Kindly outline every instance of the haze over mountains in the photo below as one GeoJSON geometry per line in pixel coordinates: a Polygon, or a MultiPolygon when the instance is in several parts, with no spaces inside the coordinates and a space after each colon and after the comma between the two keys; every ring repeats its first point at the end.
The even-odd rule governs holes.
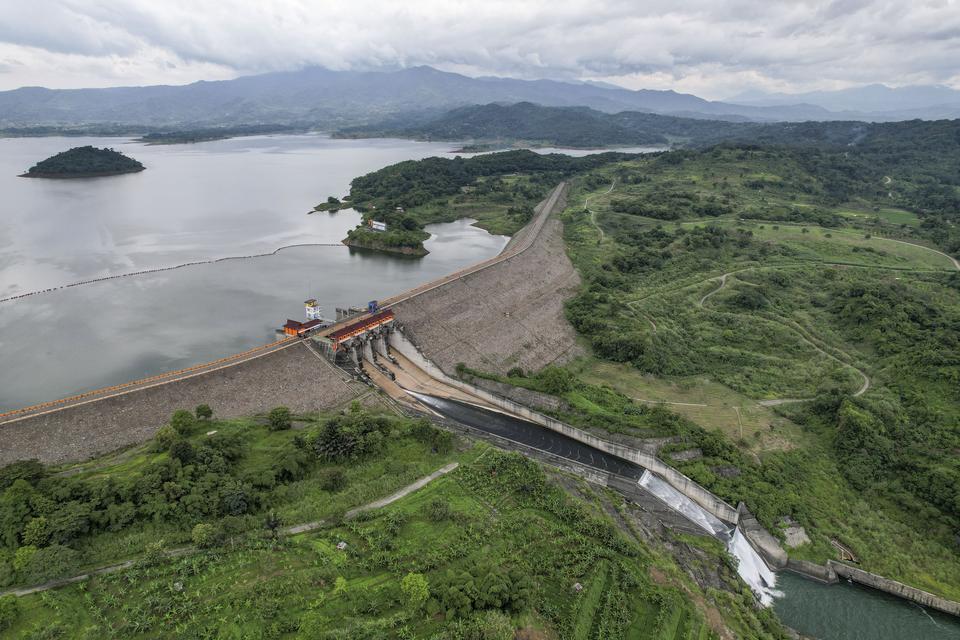
{"type": "Polygon", "coordinates": [[[756,91],[745,92],[729,98],[729,102],[744,105],[771,107],[801,104],[810,104],[838,113],[857,113],[863,115],[873,115],[876,120],[894,120],[916,118],[926,119],[955,118],[960,114],[960,92],[949,87],[936,85],[893,88],[880,84],[871,84],[865,86],[833,91],[819,91],[795,94],[779,93],[767,93],[756,91]]]}
{"type": "Polygon", "coordinates": [[[123,87],[100,89],[51,90],[33,86],[0,93],[0,127],[24,127],[42,125],[68,126],[102,124],[164,126],[201,125],[226,125],[242,123],[297,123],[330,128],[378,122],[396,114],[416,112],[438,114],[449,109],[476,104],[529,102],[549,106],[582,106],[608,113],[635,111],[693,118],[736,121],[877,120],[960,117],[960,92],[938,87],[895,89],[873,86],[845,92],[823,92],[793,96],[756,94],[738,96],[739,103],[709,101],[690,94],[656,90],[629,90],[605,84],[486,77],[474,78],[421,66],[394,71],[333,71],[317,67],[178,86],[123,87]]]}

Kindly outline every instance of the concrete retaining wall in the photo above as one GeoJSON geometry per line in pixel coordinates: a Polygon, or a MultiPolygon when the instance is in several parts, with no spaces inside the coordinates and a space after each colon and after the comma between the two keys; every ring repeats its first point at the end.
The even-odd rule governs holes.
{"type": "Polygon", "coordinates": [[[840,578],[847,578],[858,583],[914,602],[933,609],[960,617],[960,603],[946,599],[910,586],[831,560],[826,565],[840,578]]]}
{"type": "Polygon", "coordinates": [[[663,477],[669,484],[717,517],[735,525],[739,519],[738,511],[689,478],[652,455],[602,439],[532,410],[522,405],[475,386],[448,376],[427,358],[400,332],[392,332],[389,338],[391,346],[430,375],[450,386],[471,394],[503,410],[600,450],[633,462],[663,477]]]}
{"type": "Polygon", "coordinates": [[[741,530],[748,541],[761,556],[771,569],[778,570],[785,568],[788,563],[788,557],[786,552],[782,547],[777,539],[765,529],[747,508],[742,501],[738,506],[739,524],[741,530]]]}
{"type": "Polygon", "coordinates": [[[857,583],[951,615],[960,616],[960,603],[943,598],[930,593],[878,575],[829,559],[824,566],[808,561],[789,559],[786,565],[787,569],[810,579],[829,584],[837,583],[841,577],[857,583]]]}
{"type": "Polygon", "coordinates": [[[838,580],[837,575],[829,565],[821,565],[808,561],[792,559],[788,559],[786,568],[805,577],[829,584],[835,584],[838,580]]]}

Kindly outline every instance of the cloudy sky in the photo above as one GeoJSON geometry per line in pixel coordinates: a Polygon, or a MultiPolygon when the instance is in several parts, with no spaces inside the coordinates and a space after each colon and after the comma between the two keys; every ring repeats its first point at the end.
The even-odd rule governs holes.
{"type": "Polygon", "coordinates": [[[795,91],[837,88],[875,82],[897,85],[942,83],[960,89],[960,0],[835,1],[719,0],[281,0],[0,0],[0,90],[32,85],[66,88],[150,84],[177,84],[314,65],[340,69],[366,69],[426,64],[471,75],[603,80],[632,88],[669,88],[717,99],[748,89],[795,91]]]}

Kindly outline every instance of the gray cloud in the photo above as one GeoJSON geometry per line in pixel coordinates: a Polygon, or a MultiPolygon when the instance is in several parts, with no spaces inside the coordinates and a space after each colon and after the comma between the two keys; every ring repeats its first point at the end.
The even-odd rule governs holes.
{"type": "Polygon", "coordinates": [[[960,2],[951,0],[906,3],[868,0],[805,1],[737,0],[690,0],[685,2],[613,0],[489,0],[482,3],[459,0],[323,0],[221,0],[201,3],[194,0],[36,0],[0,0],[0,59],[17,60],[21,65],[6,64],[0,79],[0,89],[35,83],[63,87],[185,82],[318,64],[336,69],[364,69],[428,64],[475,74],[565,78],[598,78],[632,87],[674,88],[716,98],[750,87],[784,90],[834,88],[867,82],[906,83],[946,83],[960,86],[960,2]]]}

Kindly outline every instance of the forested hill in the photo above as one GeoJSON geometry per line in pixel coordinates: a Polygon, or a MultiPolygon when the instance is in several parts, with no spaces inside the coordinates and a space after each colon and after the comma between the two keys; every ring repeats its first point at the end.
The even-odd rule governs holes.
{"type": "Polygon", "coordinates": [[[492,104],[463,107],[441,115],[416,119],[395,118],[373,126],[342,129],[337,135],[345,137],[395,136],[430,140],[518,142],[586,148],[622,145],[672,144],[683,146],[702,147],[724,142],[809,146],[835,148],[855,146],[859,147],[914,146],[924,141],[940,144],[958,135],[960,121],[911,121],[895,123],[870,123],[855,121],[758,123],[754,122],[676,117],[637,111],[627,111],[611,114],[583,107],[549,107],[524,102],[510,105],[492,104]]]}
{"type": "Polygon", "coordinates": [[[567,147],[592,147],[614,145],[665,145],[670,142],[664,134],[666,128],[657,122],[661,120],[683,120],[654,114],[635,114],[647,116],[649,124],[637,126],[625,125],[614,116],[584,107],[546,107],[526,102],[509,105],[494,104],[470,106],[456,109],[424,122],[412,124],[401,120],[396,120],[371,127],[355,127],[342,130],[338,135],[348,137],[364,137],[376,132],[428,140],[491,140],[536,142],[567,147]]]}
{"type": "Polygon", "coordinates": [[[73,148],[57,154],[38,163],[29,169],[24,177],[45,177],[58,178],[103,176],[137,172],[146,169],[141,163],[123,154],[112,149],[102,149],[91,146],[73,148]]]}

